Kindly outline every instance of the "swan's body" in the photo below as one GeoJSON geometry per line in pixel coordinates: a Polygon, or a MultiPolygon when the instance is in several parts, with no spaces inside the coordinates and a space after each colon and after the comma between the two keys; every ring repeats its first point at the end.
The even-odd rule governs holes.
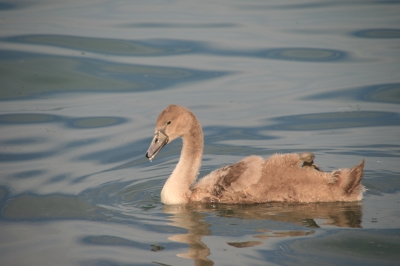
{"type": "Polygon", "coordinates": [[[256,156],[249,156],[237,163],[217,169],[195,183],[201,163],[204,143],[201,125],[195,115],[185,107],[170,104],[159,116],[156,124],[155,135],[146,155],[151,160],[169,142],[179,137],[183,138],[183,145],[179,162],[171,175],[166,182],[161,192],[161,201],[165,204],[186,204],[192,202],[206,202],[237,203],[244,204],[270,202],[321,202],[344,201],[358,201],[362,200],[364,188],[361,183],[364,161],[350,169],[342,169],[331,172],[322,172],[313,162],[314,157],[312,153],[294,154],[276,154],[266,159],[256,156]],[[303,163],[305,157],[310,158],[309,164],[303,163]]]}

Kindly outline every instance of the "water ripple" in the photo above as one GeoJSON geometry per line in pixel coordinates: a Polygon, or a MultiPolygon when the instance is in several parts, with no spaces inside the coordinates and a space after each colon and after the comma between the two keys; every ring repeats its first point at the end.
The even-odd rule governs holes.
{"type": "Polygon", "coordinates": [[[346,128],[368,127],[389,126],[400,126],[400,118],[399,113],[378,111],[356,111],[352,112],[340,112],[320,113],[297,115],[279,117],[272,119],[280,123],[269,127],[269,130],[282,130],[299,131],[306,130],[324,130],[346,128]]]}
{"type": "Polygon", "coordinates": [[[165,56],[189,54],[201,54],[235,57],[264,58],[269,59],[308,62],[323,62],[343,60],[350,58],[349,53],[344,51],[329,49],[302,47],[278,48],[256,49],[241,49],[219,48],[214,47],[206,42],[196,41],[161,39],[153,39],[136,41],[128,40],[82,37],[74,36],[52,35],[24,35],[2,39],[7,42],[42,45],[73,49],[78,51],[99,53],[109,55],[140,56],[165,56]]]}
{"type": "Polygon", "coordinates": [[[271,49],[266,51],[266,57],[271,59],[286,60],[294,61],[315,62],[326,62],[331,61],[329,62],[335,61],[342,60],[349,57],[348,53],[342,51],[329,49],[307,48],[281,48],[277,49],[271,49]]]}
{"type": "Polygon", "coordinates": [[[79,57],[71,57],[35,54],[35,53],[16,52],[5,50],[0,50],[0,78],[3,84],[7,84],[0,92],[0,100],[20,98],[27,98],[45,93],[68,92],[133,92],[157,90],[173,87],[184,82],[193,82],[216,78],[228,74],[228,72],[216,71],[207,71],[185,68],[150,66],[131,64],[124,64],[79,57]]]}
{"type": "Polygon", "coordinates": [[[89,37],[72,36],[64,35],[23,35],[21,36],[11,37],[6,39],[7,41],[12,42],[30,44],[35,44],[52,46],[72,49],[84,52],[92,52],[116,55],[137,56],[155,56],[181,53],[186,50],[178,47],[180,46],[170,47],[166,47],[151,45],[150,44],[138,41],[133,41],[118,39],[97,38],[89,37]]]}
{"type": "Polygon", "coordinates": [[[130,247],[133,248],[145,250],[149,250],[149,245],[146,243],[139,242],[130,240],[130,239],[115,236],[109,235],[86,235],[88,236],[81,237],[80,241],[82,244],[89,245],[111,246],[115,247],[116,246],[130,247]]]}
{"type": "MultiPolygon", "coordinates": [[[[129,122],[129,119],[122,117],[103,116],[87,117],[69,117],[65,116],[33,113],[18,114],[18,113],[0,114],[0,126],[14,127],[16,131],[24,131],[29,132],[34,127],[39,128],[38,125],[48,125],[53,124],[60,125],[73,130],[96,130],[100,128],[113,127],[129,122]]],[[[99,137],[85,137],[81,139],[73,139],[60,145],[50,147],[44,144],[50,144],[49,140],[43,137],[37,137],[17,138],[11,133],[7,135],[3,134],[4,139],[0,141],[3,148],[0,152],[0,162],[29,161],[52,157],[69,149],[76,149],[80,147],[91,145],[100,141],[99,137]],[[32,150],[33,147],[27,147],[35,145],[41,149],[32,150]]],[[[36,176],[40,174],[36,172],[24,172],[16,178],[23,178],[27,176],[36,176]]],[[[50,126],[40,126],[44,132],[49,132],[50,126]]]]}
{"type": "Polygon", "coordinates": [[[239,24],[231,23],[163,23],[150,22],[146,23],[133,23],[120,25],[123,27],[128,28],[181,28],[198,29],[211,28],[209,29],[222,28],[234,28],[239,26],[239,24]]]}
{"type": "Polygon", "coordinates": [[[393,103],[400,104],[400,83],[385,83],[383,84],[379,84],[362,87],[352,88],[348,88],[340,90],[335,89],[327,92],[319,93],[307,96],[300,99],[307,100],[319,100],[346,99],[376,102],[380,102],[393,103]]]}
{"type": "Polygon", "coordinates": [[[400,29],[365,29],[367,30],[362,30],[356,31],[352,33],[353,36],[362,38],[381,39],[387,39],[400,38],[400,29]]]}
{"type": "Polygon", "coordinates": [[[0,115],[0,124],[17,124],[21,125],[28,124],[54,123],[63,123],[66,127],[76,129],[83,129],[105,127],[114,126],[126,123],[128,120],[127,118],[106,116],[73,118],[55,115],[43,114],[31,113],[21,114],[15,113],[17,114],[4,114],[0,115]]]}
{"type": "Polygon", "coordinates": [[[0,115],[0,124],[29,124],[46,123],[58,120],[56,116],[52,115],[44,114],[3,114],[5,115],[0,115]]]}
{"type": "Polygon", "coordinates": [[[46,172],[48,172],[45,170],[29,170],[31,171],[27,171],[19,172],[13,175],[14,178],[23,179],[31,178],[36,177],[42,175],[46,172]]]}

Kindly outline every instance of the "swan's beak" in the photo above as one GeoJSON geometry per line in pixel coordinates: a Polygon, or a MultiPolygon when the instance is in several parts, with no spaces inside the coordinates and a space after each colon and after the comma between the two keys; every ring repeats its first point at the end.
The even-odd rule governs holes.
{"type": "Polygon", "coordinates": [[[169,142],[169,138],[162,130],[158,130],[156,134],[155,134],[150,146],[147,151],[146,156],[151,162],[152,160],[163,147],[169,142]]]}

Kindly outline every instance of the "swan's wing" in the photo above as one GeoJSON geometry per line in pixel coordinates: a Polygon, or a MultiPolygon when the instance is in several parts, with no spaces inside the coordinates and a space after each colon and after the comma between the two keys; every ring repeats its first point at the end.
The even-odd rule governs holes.
{"type": "Polygon", "coordinates": [[[264,160],[258,156],[250,156],[245,158],[237,163],[227,166],[225,166],[212,172],[203,178],[191,188],[193,191],[191,200],[195,201],[230,202],[242,202],[241,198],[246,197],[246,192],[250,186],[257,184],[261,177],[264,160]]]}

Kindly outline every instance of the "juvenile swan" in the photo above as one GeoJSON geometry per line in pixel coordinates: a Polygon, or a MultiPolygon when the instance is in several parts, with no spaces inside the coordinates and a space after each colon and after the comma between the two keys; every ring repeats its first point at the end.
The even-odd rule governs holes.
{"type": "Polygon", "coordinates": [[[364,161],[350,169],[341,169],[331,172],[322,172],[313,162],[314,157],[313,153],[291,154],[276,154],[266,159],[256,156],[249,156],[234,164],[217,169],[195,183],[201,163],[204,143],[202,128],[197,118],[191,111],[184,107],[176,105],[171,105],[162,111],[157,120],[154,137],[146,155],[151,161],[166,144],[179,137],[183,138],[183,145],[179,161],[171,175],[167,180],[161,192],[161,201],[165,204],[186,204],[192,202],[211,202],[247,204],[269,202],[321,202],[344,201],[362,201],[364,188],[361,183],[363,173],[364,161]]]}

